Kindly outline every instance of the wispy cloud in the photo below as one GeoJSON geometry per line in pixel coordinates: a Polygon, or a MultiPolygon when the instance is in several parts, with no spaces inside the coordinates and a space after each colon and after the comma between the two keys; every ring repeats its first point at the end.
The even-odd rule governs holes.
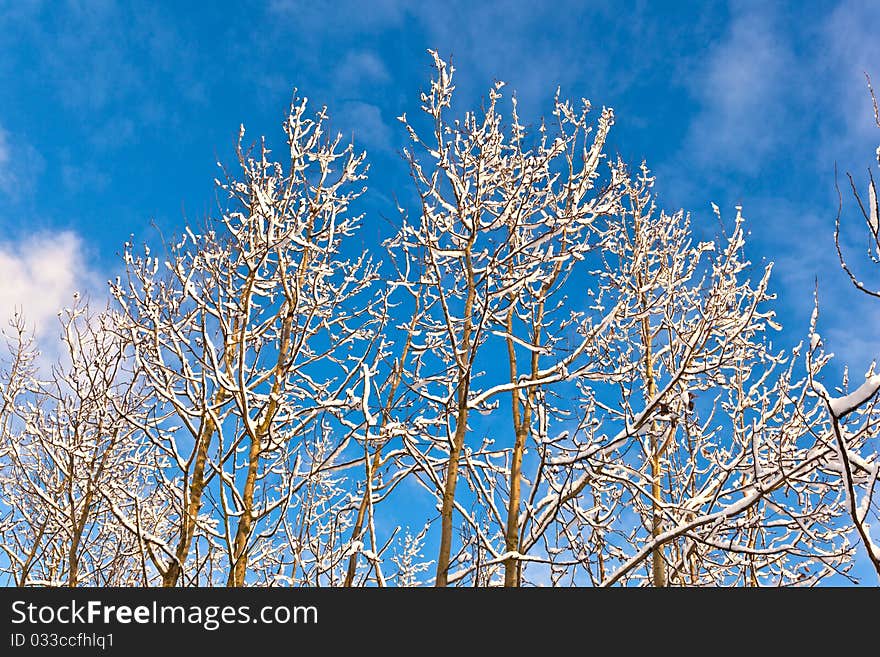
{"type": "MultiPolygon", "coordinates": [[[[880,4],[871,0],[842,0],[823,23],[817,37],[819,57],[815,63],[816,103],[824,118],[817,131],[815,153],[817,168],[827,171],[830,189],[832,166],[836,163],[842,171],[851,170],[860,192],[864,195],[868,167],[873,168],[876,179],[875,152],[880,140],[880,131],[876,126],[864,73],[872,75],[876,90],[880,81],[880,41],[877,28],[880,23],[880,4]]],[[[856,291],[841,271],[835,255],[833,265],[824,278],[824,301],[820,282],[820,312],[823,305],[828,347],[838,355],[840,362],[849,364],[852,381],[857,381],[871,360],[880,360],[880,305],[876,300],[856,291]]],[[[844,178],[840,182],[843,195],[842,217],[844,253],[859,277],[869,286],[880,287],[880,268],[868,260],[865,251],[866,240],[865,227],[849,190],[848,182],[844,178]]],[[[831,222],[837,209],[832,202],[823,231],[830,234],[831,222]]]]}
{"type": "Polygon", "coordinates": [[[20,241],[0,242],[0,320],[4,323],[16,313],[23,315],[29,328],[33,330],[43,351],[53,353],[57,348],[57,315],[63,308],[72,304],[74,292],[90,296],[99,301],[102,294],[97,275],[89,266],[80,237],[70,231],[52,234],[48,233],[32,235],[20,241]]]}
{"type": "Polygon", "coordinates": [[[6,191],[10,187],[12,177],[10,169],[10,165],[11,155],[6,132],[0,126],[0,190],[6,191]]]}
{"type": "Polygon", "coordinates": [[[716,171],[733,169],[752,175],[760,169],[763,160],[786,135],[768,128],[768,124],[777,124],[785,121],[792,87],[793,56],[782,32],[774,29],[773,18],[765,12],[752,12],[735,15],[724,39],[711,49],[701,69],[696,71],[691,81],[691,88],[699,108],[689,128],[682,147],[695,162],[716,171]]]}
{"type": "Polygon", "coordinates": [[[826,120],[821,123],[819,157],[826,162],[838,161],[843,168],[855,167],[863,168],[880,139],[874,120],[864,73],[871,75],[876,89],[880,86],[880,40],[877,27],[880,23],[880,4],[871,0],[845,0],[838,5],[824,24],[819,36],[820,51],[824,54],[819,63],[822,80],[819,102],[826,104],[826,120]]]}
{"type": "Polygon", "coordinates": [[[61,177],[62,183],[67,190],[73,193],[78,193],[89,190],[102,191],[106,188],[110,181],[109,174],[100,170],[93,163],[86,163],[81,166],[70,164],[65,164],[61,166],[61,177]]]}
{"type": "MultiPolygon", "coordinates": [[[[880,355],[880,342],[873,331],[855,330],[857,326],[876,326],[880,318],[880,308],[854,290],[842,273],[834,247],[833,230],[836,207],[833,172],[835,161],[843,168],[868,166],[879,138],[875,127],[872,132],[870,105],[862,71],[880,67],[880,48],[875,27],[880,19],[880,4],[859,0],[845,0],[833,8],[790,11],[779,6],[732,2],[729,22],[701,59],[694,60],[687,82],[695,108],[675,157],[661,168],[660,180],[686,203],[701,203],[710,199],[729,204],[741,202],[754,235],[749,251],[755,259],[775,259],[774,282],[790,345],[805,336],[816,283],[820,302],[820,329],[839,366],[850,364],[854,372],[880,355]]],[[[863,235],[861,241],[851,252],[863,251],[863,235]]]]}
{"type": "Polygon", "coordinates": [[[377,53],[366,50],[354,50],[346,53],[335,70],[333,78],[332,91],[338,100],[336,106],[330,110],[334,126],[345,133],[353,133],[356,144],[372,150],[393,151],[391,122],[392,118],[374,102],[379,93],[379,88],[390,81],[391,77],[385,65],[377,53]]]}
{"type": "MultiPolygon", "coordinates": [[[[196,76],[194,63],[201,51],[157,6],[129,7],[122,3],[100,1],[94,2],[20,3],[15,12],[0,11],[0,31],[5,35],[0,47],[0,59],[6,59],[18,66],[29,65],[29,76],[37,79],[58,105],[60,114],[74,117],[88,132],[101,132],[123,121],[149,125],[173,111],[166,99],[156,92],[157,80],[171,87],[177,97],[194,104],[205,103],[205,79],[214,71],[219,78],[219,67],[206,67],[196,76]],[[20,56],[24,43],[31,57],[24,61],[20,56]]],[[[107,139],[107,144],[116,144],[119,140],[107,139]]]]}
{"type": "Polygon", "coordinates": [[[386,82],[391,79],[389,71],[377,53],[366,50],[348,51],[342,59],[341,63],[337,66],[335,74],[335,85],[337,90],[342,93],[346,91],[362,92],[365,87],[386,82]]]}
{"type": "Polygon", "coordinates": [[[341,103],[333,116],[333,126],[341,131],[345,135],[352,135],[356,145],[365,147],[370,150],[387,151],[393,151],[393,142],[391,129],[378,106],[360,101],[347,101],[341,103]]]}
{"type": "MultiPolygon", "coordinates": [[[[823,316],[820,305],[820,330],[822,320],[827,319],[826,346],[829,351],[834,353],[840,363],[848,366],[852,380],[858,385],[860,376],[867,370],[871,362],[880,363],[880,343],[875,330],[880,324],[880,305],[871,302],[866,298],[863,302],[854,306],[851,301],[845,305],[849,311],[846,317],[839,318],[829,317],[830,311],[823,316]],[[851,320],[853,309],[858,310],[859,323],[855,326],[851,320]]],[[[835,304],[839,309],[842,304],[835,304]]]]}
{"type": "Polygon", "coordinates": [[[30,145],[19,139],[15,140],[10,133],[0,126],[0,194],[14,201],[22,198],[33,190],[37,176],[42,172],[45,166],[45,161],[39,152],[30,145]]]}
{"type": "MultiPolygon", "coordinates": [[[[589,68],[591,76],[602,76],[604,72],[593,66],[594,60],[582,51],[578,52],[580,45],[589,50],[590,39],[580,42],[572,39],[569,32],[584,16],[570,22],[554,25],[552,30],[536,33],[530,11],[515,9],[503,3],[483,3],[454,2],[450,3],[424,3],[420,13],[421,21],[430,40],[431,47],[439,49],[442,56],[452,58],[453,62],[467,62],[467,67],[460,71],[457,88],[463,98],[484,96],[493,79],[503,79],[516,91],[524,116],[539,115],[547,110],[557,84],[574,79],[585,66],[589,68]],[[466,20],[455,20],[456,16],[467,16],[466,20]]],[[[576,15],[578,8],[562,4],[556,11],[576,15]]]]}

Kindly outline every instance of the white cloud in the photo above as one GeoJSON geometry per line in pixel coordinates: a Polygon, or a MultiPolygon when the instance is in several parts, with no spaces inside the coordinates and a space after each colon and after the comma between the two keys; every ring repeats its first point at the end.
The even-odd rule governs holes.
{"type": "Polygon", "coordinates": [[[372,85],[389,81],[391,77],[385,65],[376,53],[365,50],[349,51],[336,69],[336,89],[342,93],[362,90],[372,85]]]}
{"type": "Polygon", "coordinates": [[[86,162],[82,166],[78,166],[70,164],[65,164],[60,167],[62,183],[67,190],[74,193],[78,193],[89,190],[103,191],[110,182],[110,178],[108,174],[100,170],[93,164],[86,162]]]}
{"type": "Polygon", "coordinates": [[[28,144],[18,140],[13,140],[9,132],[0,125],[0,194],[14,201],[29,193],[33,190],[36,179],[45,167],[45,161],[38,151],[28,144]]]}
{"type": "Polygon", "coordinates": [[[8,133],[0,126],[0,191],[7,193],[13,184],[13,179],[10,162],[11,158],[10,149],[8,141],[8,133]]]}
{"type": "Polygon", "coordinates": [[[89,267],[84,254],[82,240],[72,232],[35,234],[20,241],[0,242],[0,320],[4,323],[17,312],[22,312],[29,328],[33,328],[41,350],[49,357],[57,350],[58,324],[57,315],[64,308],[72,305],[74,292],[89,296],[95,301],[100,300],[91,292],[99,289],[96,275],[89,267]]]}
{"type": "Polygon", "coordinates": [[[378,151],[392,151],[392,135],[390,127],[383,118],[380,108],[369,103],[358,101],[342,102],[333,117],[333,127],[343,132],[344,135],[353,134],[356,148],[365,148],[378,151]]]}
{"type": "Polygon", "coordinates": [[[840,3],[825,22],[821,34],[822,70],[823,76],[822,99],[829,104],[826,119],[821,125],[819,160],[825,162],[838,162],[842,169],[864,170],[872,161],[871,155],[880,140],[880,136],[875,123],[865,77],[865,72],[872,76],[875,90],[880,86],[880,40],[877,29],[880,24],[880,4],[873,1],[849,0],[840,3]]]}
{"type": "Polygon", "coordinates": [[[701,107],[690,126],[683,149],[701,164],[728,171],[732,168],[753,175],[760,169],[763,159],[776,145],[780,135],[767,128],[768,124],[778,124],[785,120],[786,99],[792,92],[793,56],[780,31],[774,29],[771,15],[752,12],[735,16],[724,39],[711,49],[701,70],[695,76],[692,89],[701,107]]]}

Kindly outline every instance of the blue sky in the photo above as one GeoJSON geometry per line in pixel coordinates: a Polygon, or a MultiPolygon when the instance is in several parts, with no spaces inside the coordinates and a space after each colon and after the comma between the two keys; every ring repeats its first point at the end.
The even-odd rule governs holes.
{"type": "Polygon", "coordinates": [[[835,212],[834,163],[864,179],[878,141],[862,73],[867,70],[880,80],[880,3],[863,0],[799,3],[687,2],[607,2],[411,3],[394,0],[370,2],[221,2],[181,9],[179,3],[52,2],[0,0],[0,281],[0,313],[20,304],[42,331],[74,287],[103,294],[102,281],[118,272],[117,252],[125,238],[156,239],[150,221],[169,234],[179,233],[185,217],[196,222],[214,209],[213,181],[217,160],[230,161],[239,123],[274,140],[293,87],[317,103],[327,103],[335,126],[369,150],[373,170],[366,208],[377,214],[392,214],[392,196],[410,190],[397,150],[406,142],[402,126],[393,119],[404,111],[414,112],[430,74],[427,47],[452,57],[458,72],[458,108],[475,107],[493,79],[504,79],[517,93],[523,115],[537,121],[548,110],[557,84],[565,95],[615,107],[617,119],[609,147],[634,165],[644,158],[658,175],[657,189],[665,207],[691,209],[701,225],[712,221],[709,201],[717,202],[728,217],[741,202],[753,233],[752,258],[776,260],[775,281],[791,343],[805,334],[815,276],[819,276],[825,334],[835,352],[857,362],[878,354],[878,340],[866,333],[854,337],[848,330],[851,316],[880,321],[880,311],[848,288],[833,255],[831,232],[835,212]]]}
{"type": "MultiPolygon", "coordinates": [[[[754,262],[776,261],[773,286],[780,296],[781,346],[788,348],[806,336],[814,282],[818,278],[825,343],[858,373],[880,352],[880,306],[851,289],[837,262],[832,235],[837,205],[833,166],[852,171],[863,185],[879,141],[862,72],[871,72],[880,88],[880,2],[865,0],[802,3],[688,2],[376,2],[218,2],[181,9],[178,3],[0,1],[0,316],[21,305],[50,353],[54,315],[76,288],[104,300],[104,282],[121,271],[117,254],[126,239],[156,241],[152,221],[168,236],[214,211],[216,161],[231,162],[239,125],[278,144],[281,123],[294,86],[314,103],[327,105],[334,125],[370,152],[370,189],[361,206],[368,213],[366,235],[394,212],[394,195],[405,197],[412,190],[398,150],[406,143],[405,130],[393,117],[418,111],[418,92],[427,85],[431,71],[427,47],[451,57],[457,70],[456,109],[476,108],[493,80],[502,79],[517,93],[522,117],[534,122],[549,111],[557,84],[564,96],[589,98],[596,107],[612,106],[617,117],[608,148],[635,166],[644,158],[656,173],[661,205],[671,210],[683,207],[693,213],[697,230],[715,231],[711,201],[731,220],[739,203],[753,233],[749,251],[754,262]]],[[[862,243],[854,232],[846,238],[854,253],[862,243]]],[[[843,213],[856,220],[850,202],[843,213]]]]}

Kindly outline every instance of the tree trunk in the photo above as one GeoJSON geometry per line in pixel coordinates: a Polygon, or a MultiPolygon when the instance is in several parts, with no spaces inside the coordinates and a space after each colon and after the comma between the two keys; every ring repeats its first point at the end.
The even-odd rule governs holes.
{"type": "Polygon", "coordinates": [[[471,370],[471,338],[473,306],[476,292],[471,252],[476,233],[473,233],[465,251],[465,272],[467,280],[467,293],[463,315],[464,319],[461,348],[456,358],[459,375],[458,385],[456,389],[458,406],[456,418],[456,428],[450,451],[441,509],[441,536],[436,575],[435,586],[442,587],[447,585],[451,551],[453,522],[453,514],[459,463],[467,429],[469,387],[471,370]]]}
{"type": "MultiPolygon", "coordinates": [[[[660,501],[662,493],[661,479],[662,477],[661,446],[657,433],[656,423],[652,421],[651,434],[651,444],[652,452],[650,460],[652,483],[652,538],[656,539],[662,532],[660,501]]],[[[656,396],[657,392],[654,376],[654,367],[649,319],[645,317],[642,321],[642,326],[645,355],[646,396],[649,402],[656,396]]],[[[657,545],[652,552],[652,582],[655,587],[666,587],[665,563],[662,546],[657,545]]],[[[643,306],[648,305],[643,298],[643,306]]]]}
{"type": "Polygon", "coordinates": [[[461,451],[464,443],[468,411],[467,405],[468,375],[459,382],[458,405],[458,412],[456,420],[456,427],[447,467],[447,474],[442,501],[441,516],[441,537],[435,586],[444,588],[447,584],[451,550],[453,523],[453,514],[459,464],[461,451]]]}
{"type": "Polygon", "coordinates": [[[171,561],[162,576],[162,587],[176,587],[182,572],[182,568],[187,558],[194,535],[198,516],[201,509],[202,496],[206,482],[204,476],[209,446],[216,428],[212,417],[208,414],[198,439],[196,458],[193,470],[185,512],[182,517],[182,521],[179,541],[175,554],[175,560],[171,561]]]}

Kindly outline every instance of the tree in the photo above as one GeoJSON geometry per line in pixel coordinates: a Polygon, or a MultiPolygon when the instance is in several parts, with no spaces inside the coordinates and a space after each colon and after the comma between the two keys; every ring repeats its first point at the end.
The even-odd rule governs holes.
{"type": "MultiPolygon", "coordinates": [[[[166,587],[181,583],[195,541],[202,550],[185,582],[193,581],[209,567],[210,555],[221,549],[228,562],[227,585],[243,586],[256,560],[275,553],[275,568],[296,571],[301,565],[303,535],[316,527],[304,519],[294,534],[286,514],[299,512],[293,501],[307,494],[310,506],[301,506],[303,513],[328,504],[337,492],[318,485],[318,479],[333,468],[366,421],[340,423],[362,405],[353,393],[368,372],[367,357],[378,334],[370,287],[377,274],[367,254],[346,254],[343,243],[358,229],[359,217],[350,215],[350,204],[363,192],[364,154],[324,134],[325,109],[308,118],[306,101],[295,98],[283,126],[287,141],[286,166],[272,158],[264,139],[255,150],[243,146],[244,128],[240,132],[237,153],[241,180],[229,174],[217,185],[229,205],[198,234],[189,228],[161,263],[147,248],[137,257],[128,244],[125,251],[126,275],[111,287],[126,319],[123,332],[138,362],[154,415],[141,429],[173,466],[160,480],[175,500],[172,559],[150,553],[166,587]],[[288,558],[277,561],[279,548],[261,544],[283,535],[288,537],[288,558]]],[[[338,550],[338,527],[327,527],[335,535],[331,545],[320,549],[338,550]]]]}
{"type": "MultiPolygon", "coordinates": [[[[594,335],[585,338],[583,346],[541,369],[538,354],[551,356],[571,321],[552,322],[547,304],[576,263],[594,248],[591,225],[600,216],[614,210],[619,194],[615,171],[607,188],[595,189],[604,143],[614,118],[610,110],[603,110],[595,136],[590,140],[589,102],[577,109],[557,97],[554,106],[555,130],[541,124],[535,144],[518,118],[515,97],[508,127],[499,106],[503,82],[489,90],[489,103],[482,115],[467,113],[462,120],[450,120],[454,69],[432,51],[436,74],[429,93],[422,95],[423,109],[431,124],[430,136],[422,138],[405,116],[401,117],[413,144],[404,152],[420,199],[417,224],[410,225],[404,216],[402,230],[388,245],[406,265],[397,269],[408,275],[394,284],[416,295],[417,307],[411,330],[421,340],[408,348],[410,386],[431,409],[431,416],[421,418],[429,448],[424,452],[409,442],[410,452],[440,500],[441,531],[436,579],[437,587],[448,584],[458,479],[461,467],[479,477],[496,478],[492,468],[465,454],[471,411],[490,412],[494,398],[504,393],[512,394],[513,435],[507,479],[508,491],[504,514],[492,507],[490,515],[505,527],[505,583],[517,585],[521,495],[522,461],[539,386],[570,376],[565,369],[573,366],[594,335]],[[503,384],[481,389],[478,367],[499,338],[507,353],[510,378],[503,384]],[[519,371],[518,351],[530,354],[525,375],[519,371]]],[[[500,553],[491,549],[496,562],[500,553]]]]}
{"type": "MultiPolygon", "coordinates": [[[[864,380],[851,393],[833,397],[820,382],[813,381],[814,388],[826,404],[836,449],[842,484],[846,494],[846,505],[857,534],[867,553],[868,558],[880,579],[880,541],[871,534],[873,528],[880,526],[880,461],[876,447],[880,429],[880,374],[876,373],[877,359],[868,366],[864,380]]],[[[869,168],[868,173],[867,198],[861,196],[853,176],[847,173],[852,193],[866,226],[868,235],[867,257],[875,267],[880,264],[880,210],[875,180],[869,168]]],[[[875,299],[880,299],[880,288],[871,288],[858,276],[845,256],[841,244],[841,221],[842,199],[838,188],[840,202],[835,222],[834,240],[839,260],[854,287],[864,294],[875,299]]],[[[874,122],[880,129],[880,113],[870,78],[866,76],[873,107],[874,122]]],[[[848,372],[844,379],[842,393],[848,386],[848,372]]],[[[876,151],[877,163],[880,167],[880,145],[876,151]]],[[[814,333],[814,342],[820,342],[819,333],[814,333]]]]}
{"type": "MultiPolygon", "coordinates": [[[[95,314],[81,301],[61,317],[65,358],[45,374],[21,318],[13,321],[0,410],[0,545],[6,554],[0,565],[15,584],[405,586],[569,584],[670,586],[813,585],[833,575],[852,577],[851,525],[880,573],[872,527],[877,517],[879,379],[872,364],[863,383],[829,392],[822,383],[832,361],[817,331],[817,307],[805,343],[779,348],[770,270],[751,263],[741,207],[732,220],[659,208],[653,174],[604,155],[615,114],[555,97],[548,120],[529,125],[498,81],[479,112],[454,113],[453,66],[432,51],[435,73],[415,118],[399,117],[410,138],[404,154],[415,193],[398,201],[399,218],[375,258],[355,240],[364,222],[354,207],[365,190],[366,154],[328,134],[326,108],[310,115],[306,101],[295,96],[285,119],[283,158],[276,158],[265,139],[248,146],[240,129],[234,169],[222,169],[217,214],[154,250],[124,245],[124,273],[110,284],[113,306],[95,314]],[[401,518],[418,528],[401,532],[401,518]]],[[[874,264],[880,261],[876,189],[871,175],[866,206],[853,188],[868,227],[874,264]]],[[[860,291],[875,296],[842,257],[839,214],[836,235],[841,262],[860,291]]]]}
{"type": "Polygon", "coordinates": [[[793,356],[773,352],[765,332],[775,324],[767,266],[754,284],[747,277],[744,223],[739,211],[730,235],[695,244],[688,215],[655,211],[648,169],[633,178],[620,161],[611,164],[606,185],[597,189],[598,163],[613,114],[604,111],[594,140],[586,141],[588,103],[578,111],[557,98],[554,106],[555,130],[544,125],[530,138],[513,107],[508,126],[499,107],[501,82],[491,88],[485,112],[450,120],[453,69],[433,53],[436,76],[422,101],[432,131],[426,138],[403,116],[413,146],[405,154],[421,200],[417,223],[404,225],[389,247],[405,265],[395,285],[421,300],[406,385],[424,410],[404,439],[407,455],[422,484],[438,498],[441,524],[436,585],[473,579],[487,584],[502,565],[505,585],[518,585],[526,564],[549,566],[553,581],[585,574],[594,583],[641,582],[638,569],[648,561],[651,584],[787,583],[818,580],[845,568],[850,546],[836,536],[835,522],[841,513],[828,478],[814,463],[824,446],[807,441],[820,422],[820,409],[807,398],[806,379],[795,374],[793,356]],[[492,418],[478,442],[469,423],[483,414],[492,418]],[[510,393],[510,424],[499,420],[500,396],[510,393]],[[522,470],[529,443],[535,451],[528,476],[522,470]],[[453,553],[455,515],[461,518],[461,538],[453,553]],[[497,362],[506,356],[509,373],[501,382],[497,362]],[[458,491],[459,476],[467,483],[467,495],[458,491]]]}
{"type": "Polygon", "coordinates": [[[628,188],[627,201],[615,239],[606,242],[600,279],[607,304],[617,297],[625,309],[614,327],[616,363],[608,376],[581,382],[586,410],[582,422],[583,444],[558,463],[582,472],[563,490],[582,487],[591,494],[569,499],[568,516],[595,552],[581,557],[592,581],[599,584],[650,582],[653,586],[788,583],[819,580],[845,567],[849,545],[836,537],[834,522],[840,512],[824,475],[813,460],[825,444],[810,439],[820,419],[816,403],[810,404],[804,377],[795,374],[797,348],[790,355],[773,350],[767,330],[777,329],[769,284],[771,264],[750,278],[751,265],[744,255],[746,231],[740,209],[728,234],[695,244],[688,214],[657,212],[650,191],[654,183],[645,167],[628,188]],[[627,521],[628,513],[635,513],[640,522],[627,521]]]}
{"type": "Polygon", "coordinates": [[[138,438],[137,419],[144,414],[136,373],[131,370],[131,360],[113,330],[117,317],[111,312],[92,313],[85,302],[80,301],[61,315],[61,341],[65,351],[47,373],[34,366],[37,355],[20,319],[12,324],[16,335],[4,402],[3,466],[0,470],[0,487],[9,510],[4,521],[1,544],[8,558],[6,571],[17,585],[132,585],[149,583],[139,543],[119,519],[119,509],[136,507],[140,519],[153,516],[151,508],[160,498],[152,493],[148,458],[138,438]]]}

